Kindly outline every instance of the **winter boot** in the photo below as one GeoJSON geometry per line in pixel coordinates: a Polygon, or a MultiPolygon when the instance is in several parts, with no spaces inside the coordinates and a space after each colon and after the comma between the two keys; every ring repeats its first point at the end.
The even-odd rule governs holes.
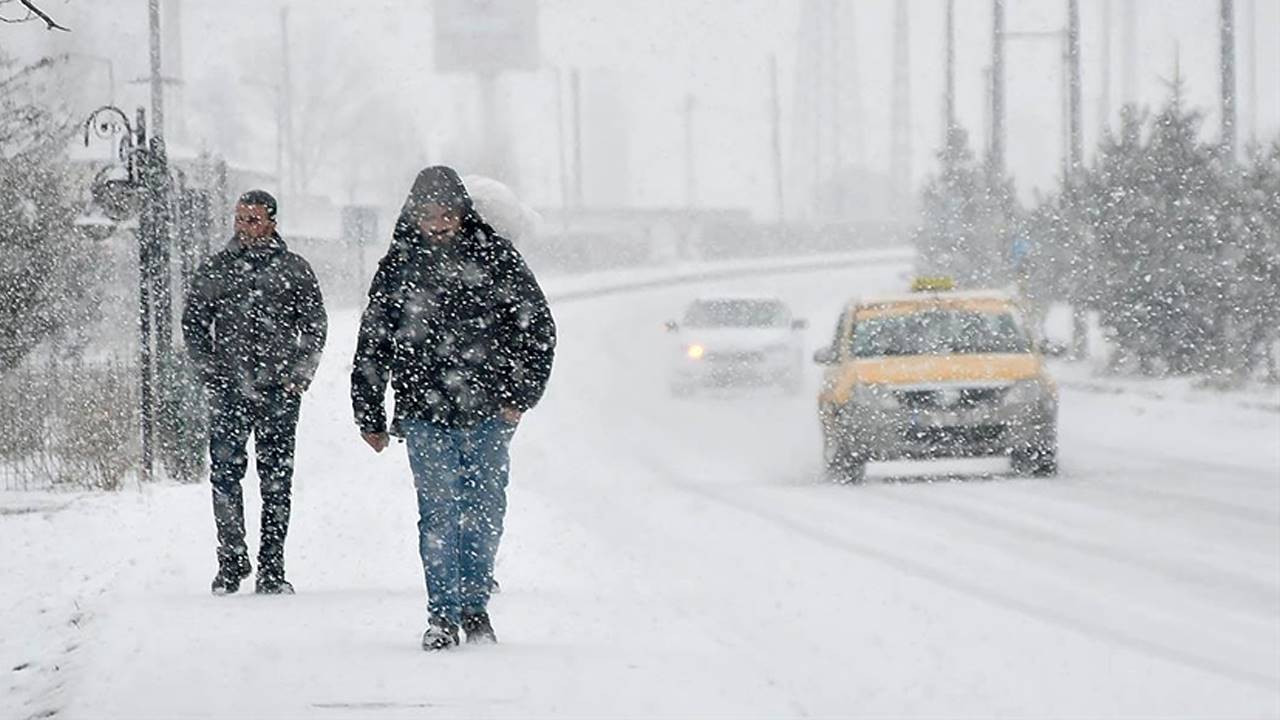
{"type": "Polygon", "coordinates": [[[422,637],[422,648],[426,651],[438,651],[459,645],[459,633],[458,626],[451,621],[433,616],[429,620],[428,626],[422,637]]]}
{"type": "Polygon", "coordinates": [[[242,556],[237,558],[219,562],[219,570],[211,584],[211,592],[217,596],[232,594],[238,591],[241,581],[250,575],[252,570],[250,562],[247,557],[242,556]]]}
{"type": "Polygon", "coordinates": [[[259,553],[257,578],[255,590],[256,594],[271,594],[275,595],[284,594],[290,595],[294,594],[294,588],[285,578],[283,556],[281,552],[273,552],[266,548],[264,538],[264,549],[259,553]]]}
{"type": "Polygon", "coordinates": [[[467,644],[495,644],[497,639],[487,612],[482,611],[474,613],[463,613],[461,620],[461,626],[465,634],[467,644]]]}
{"type": "Polygon", "coordinates": [[[295,590],[291,584],[281,576],[265,576],[260,573],[255,585],[255,593],[265,595],[291,595],[295,594],[295,590]]]}

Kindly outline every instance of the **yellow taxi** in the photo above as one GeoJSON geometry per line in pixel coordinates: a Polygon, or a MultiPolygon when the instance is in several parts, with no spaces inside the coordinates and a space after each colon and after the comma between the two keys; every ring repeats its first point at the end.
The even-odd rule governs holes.
{"type": "Polygon", "coordinates": [[[1057,389],[1046,370],[1041,350],[1025,327],[1017,299],[1000,291],[955,291],[946,279],[917,280],[910,294],[852,301],[841,313],[831,345],[816,352],[814,360],[826,368],[818,400],[826,470],[833,480],[860,483],[868,461],[1008,455],[1015,472],[1043,476],[1056,474],[1057,389]]]}

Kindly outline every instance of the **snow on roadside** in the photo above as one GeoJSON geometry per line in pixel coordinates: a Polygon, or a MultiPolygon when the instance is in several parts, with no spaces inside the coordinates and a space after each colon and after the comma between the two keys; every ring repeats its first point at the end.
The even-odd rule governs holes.
{"type": "MultiPolygon", "coordinates": [[[[0,492],[0,568],[0,616],[5,630],[0,634],[0,672],[6,673],[0,700],[0,718],[34,718],[50,716],[62,710],[66,685],[79,668],[84,640],[91,635],[98,609],[109,606],[112,595],[129,582],[120,578],[138,565],[148,566],[161,554],[168,575],[191,574],[188,580],[201,588],[208,580],[191,569],[192,559],[173,558],[173,547],[140,547],[137,538],[191,535],[192,528],[182,527],[180,519],[190,517],[192,505],[204,506],[205,486],[187,487],[163,485],[134,487],[112,495],[39,492],[0,492]]],[[[894,248],[795,258],[766,258],[643,268],[547,278],[543,285],[554,301],[587,297],[612,290],[772,272],[804,271],[827,266],[899,261],[910,257],[910,250],[894,248]]],[[[312,392],[346,396],[341,377],[314,388],[312,392]]],[[[332,342],[326,353],[345,357],[348,349],[332,342]]],[[[254,490],[246,486],[247,508],[254,507],[254,490]]],[[[252,533],[256,519],[246,517],[252,533]]],[[[212,535],[203,524],[197,532],[212,535]]]]}
{"type": "Polygon", "coordinates": [[[83,646],[92,636],[98,612],[122,584],[122,578],[141,564],[152,571],[155,554],[164,549],[138,544],[139,538],[155,537],[156,529],[168,529],[182,514],[173,512],[173,500],[189,496],[196,488],[159,485],[115,494],[79,495],[36,493],[0,494],[0,575],[0,617],[4,617],[0,637],[0,673],[5,673],[0,696],[0,718],[47,718],[60,709],[64,691],[80,667],[83,646]]]}

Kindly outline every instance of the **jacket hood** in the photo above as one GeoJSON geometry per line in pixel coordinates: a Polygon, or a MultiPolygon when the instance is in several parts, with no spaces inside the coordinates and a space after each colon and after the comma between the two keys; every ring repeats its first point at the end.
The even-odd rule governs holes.
{"type": "Polygon", "coordinates": [[[474,213],[473,203],[458,173],[448,166],[431,166],[419,172],[410,190],[401,212],[402,217],[415,214],[417,210],[428,204],[437,204],[450,209],[458,210],[465,216],[474,213]]]}

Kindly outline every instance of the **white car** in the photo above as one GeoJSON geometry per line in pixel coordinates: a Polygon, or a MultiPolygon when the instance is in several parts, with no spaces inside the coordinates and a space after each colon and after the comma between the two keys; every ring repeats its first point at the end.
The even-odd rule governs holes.
{"type": "Polygon", "coordinates": [[[795,318],[787,305],[775,297],[706,297],[694,300],[686,307],[682,320],[667,322],[667,329],[676,339],[672,352],[669,387],[673,395],[685,395],[699,388],[750,385],[779,385],[789,392],[798,392],[801,388],[804,363],[803,331],[808,326],[805,320],[795,318]]]}

